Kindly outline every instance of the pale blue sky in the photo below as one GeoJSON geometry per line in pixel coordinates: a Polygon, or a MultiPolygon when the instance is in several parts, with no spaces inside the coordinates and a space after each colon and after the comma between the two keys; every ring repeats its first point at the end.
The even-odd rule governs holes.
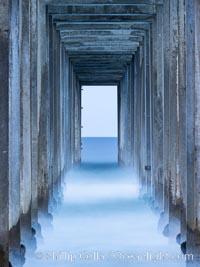
{"type": "Polygon", "coordinates": [[[83,86],[82,97],[82,127],[83,125],[82,133],[82,137],[117,137],[117,86],[83,86]]]}

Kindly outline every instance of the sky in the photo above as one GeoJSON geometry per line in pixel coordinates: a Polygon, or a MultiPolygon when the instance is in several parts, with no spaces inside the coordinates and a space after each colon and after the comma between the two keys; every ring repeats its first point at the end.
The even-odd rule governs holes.
{"type": "Polygon", "coordinates": [[[82,131],[82,137],[117,137],[117,86],[83,86],[82,95],[82,124],[83,128],[82,131]]]}

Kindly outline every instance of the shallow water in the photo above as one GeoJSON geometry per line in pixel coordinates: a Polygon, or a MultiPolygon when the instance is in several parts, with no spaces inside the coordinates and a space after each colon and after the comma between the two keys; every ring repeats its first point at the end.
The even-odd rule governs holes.
{"type": "Polygon", "coordinates": [[[134,267],[154,266],[165,267],[185,267],[185,262],[179,247],[176,243],[170,244],[168,240],[157,232],[157,226],[158,218],[152,212],[142,199],[139,198],[139,190],[136,177],[134,175],[132,170],[121,168],[117,165],[117,139],[107,138],[101,139],[95,138],[93,139],[83,139],[83,143],[82,164],[69,172],[66,178],[66,186],[64,190],[64,202],[60,210],[53,215],[53,229],[46,228],[42,226],[44,241],[38,243],[38,249],[35,255],[27,259],[25,266],[29,267],[36,266],[41,267],[47,266],[65,267],[63,266],[84,267],[134,267]]]}

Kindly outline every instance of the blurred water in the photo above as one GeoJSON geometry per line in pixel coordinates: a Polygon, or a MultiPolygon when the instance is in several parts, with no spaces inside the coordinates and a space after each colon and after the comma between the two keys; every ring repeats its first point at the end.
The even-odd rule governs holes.
{"type": "Polygon", "coordinates": [[[43,267],[50,267],[54,266],[59,267],[69,266],[78,267],[130,267],[142,267],[146,266],[151,267],[155,266],[164,267],[182,267],[186,266],[179,247],[176,243],[169,244],[168,240],[161,235],[157,233],[157,225],[158,219],[152,212],[142,199],[139,199],[137,180],[132,170],[120,168],[117,164],[117,139],[107,138],[100,139],[96,138],[85,138],[83,142],[82,164],[68,173],[66,187],[64,191],[64,202],[59,212],[53,214],[53,229],[49,229],[42,226],[44,241],[38,244],[38,249],[35,255],[27,259],[25,266],[30,267],[34,266],[43,267]]]}

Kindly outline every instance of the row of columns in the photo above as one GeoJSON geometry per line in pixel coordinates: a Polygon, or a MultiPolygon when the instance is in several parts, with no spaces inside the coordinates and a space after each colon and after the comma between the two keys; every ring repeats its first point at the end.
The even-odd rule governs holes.
{"type": "Polygon", "coordinates": [[[80,127],[81,123],[80,108],[80,85],[73,70],[72,64],[69,58],[52,21],[51,17],[45,17],[47,7],[43,1],[33,0],[15,0],[11,1],[3,0],[0,3],[0,109],[1,113],[0,126],[0,165],[1,169],[0,178],[0,256],[1,266],[7,267],[9,261],[14,266],[21,266],[24,262],[25,246],[27,251],[36,249],[35,231],[38,238],[41,234],[39,222],[45,218],[52,218],[50,213],[62,200],[62,190],[65,174],[72,164],[80,162],[80,127]]]}
{"type": "MultiPolygon", "coordinates": [[[[24,246],[35,249],[36,245],[34,233],[40,234],[40,220],[51,217],[50,213],[62,200],[62,188],[65,174],[71,165],[80,162],[81,136],[81,85],[74,71],[74,67],[57,30],[51,15],[46,15],[46,5],[42,0],[0,0],[0,167],[1,171],[0,176],[0,256],[3,266],[8,266],[8,257],[14,266],[21,266],[24,260],[24,246]]],[[[200,25],[199,21],[200,4],[199,0],[165,0],[163,4],[157,6],[157,11],[149,28],[142,30],[142,40],[131,61],[127,64],[125,74],[118,87],[118,100],[119,162],[124,165],[133,167],[140,183],[141,193],[150,203],[153,209],[160,215],[159,226],[164,234],[173,238],[178,237],[180,244],[193,242],[190,233],[200,231],[199,187],[200,151],[199,137],[200,117],[199,105],[200,100],[199,39],[200,25]]]]}
{"type": "Polygon", "coordinates": [[[189,1],[181,0],[172,1],[166,0],[163,5],[157,5],[157,11],[151,26],[146,30],[141,44],[127,69],[119,88],[119,161],[125,165],[134,166],[135,172],[140,179],[141,192],[150,203],[153,208],[160,216],[159,227],[165,235],[175,238],[178,234],[177,240],[181,243],[188,246],[191,231],[196,233],[196,239],[200,238],[197,233],[200,229],[200,210],[199,187],[200,183],[199,132],[200,123],[199,100],[200,93],[199,82],[200,73],[199,64],[199,36],[200,28],[199,21],[200,2],[196,0],[189,1]]]}

